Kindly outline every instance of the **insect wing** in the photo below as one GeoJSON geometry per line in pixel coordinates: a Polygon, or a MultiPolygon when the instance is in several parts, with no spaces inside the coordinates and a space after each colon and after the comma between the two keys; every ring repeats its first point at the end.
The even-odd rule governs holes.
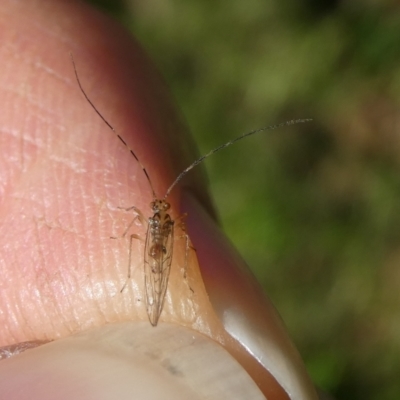
{"type": "Polygon", "coordinates": [[[161,242],[155,240],[151,232],[150,225],[147,233],[145,247],[144,265],[145,279],[146,303],[147,314],[152,325],[156,326],[162,311],[165,298],[172,261],[174,234],[173,224],[168,223],[161,242]]]}

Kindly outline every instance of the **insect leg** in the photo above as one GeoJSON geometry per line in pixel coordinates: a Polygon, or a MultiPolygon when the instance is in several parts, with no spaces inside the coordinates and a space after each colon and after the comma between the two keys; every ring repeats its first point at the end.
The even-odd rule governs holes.
{"type": "Polygon", "coordinates": [[[183,213],[185,214],[180,215],[175,221],[182,231],[183,233],[175,238],[178,238],[176,239],[183,238],[185,239],[185,251],[184,272],[184,277],[186,280],[187,274],[187,267],[188,263],[189,251],[191,249],[195,251],[197,250],[192,246],[189,236],[186,232],[186,227],[185,220],[187,216],[187,213],[183,213]]]}
{"type": "Polygon", "coordinates": [[[142,225],[146,225],[147,224],[147,220],[145,216],[143,214],[137,207],[133,206],[132,207],[126,208],[118,207],[121,209],[128,211],[134,210],[137,215],[135,217],[130,223],[122,235],[118,237],[110,237],[111,239],[115,239],[124,238],[127,234],[132,226],[136,220],[140,220],[139,221],[142,225]]]}
{"type": "Polygon", "coordinates": [[[132,234],[131,236],[130,234],[129,252],[128,261],[128,269],[127,278],[123,286],[120,291],[121,294],[126,287],[131,277],[131,271],[132,251],[132,244],[134,239],[135,239],[143,241],[145,240],[140,236],[136,234],[132,234]]]}
{"type": "MultiPolygon", "coordinates": [[[[136,206],[132,206],[128,208],[124,208],[120,207],[118,208],[128,211],[134,210],[137,215],[132,220],[124,232],[121,237],[110,237],[111,239],[115,239],[124,238],[127,234],[136,220],[138,219],[142,225],[147,225],[148,221],[140,210],[136,206]]],[[[122,293],[131,277],[131,273],[132,251],[132,247],[133,239],[137,239],[143,241],[145,240],[139,235],[135,234],[131,234],[130,237],[129,249],[128,264],[128,269],[127,278],[123,286],[120,291],[122,293]]]]}

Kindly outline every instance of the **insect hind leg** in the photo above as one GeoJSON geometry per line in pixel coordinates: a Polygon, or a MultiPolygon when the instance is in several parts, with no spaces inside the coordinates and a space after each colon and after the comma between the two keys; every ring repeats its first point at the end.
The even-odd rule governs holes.
{"type": "Polygon", "coordinates": [[[120,291],[121,294],[125,289],[128,283],[131,278],[131,272],[132,252],[132,244],[134,239],[144,241],[144,240],[141,236],[136,234],[132,234],[131,236],[130,234],[129,252],[128,259],[128,271],[126,280],[120,291]]]}
{"type": "MultiPolygon", "coordinates": [[[[196,251],[191,242],[189,236],[186,231],[186,227],[185,220],[187,217],[187,213],[183,213],[185,214],[180,215],[175,221],[181,230],[182,234],[176,237],[177,239],[184,238],[185,240],[185,253],[184,258],[185,256],[184,263],[184,278],[187,282],[187,271],[188,265],[189,251],[192,250],[196,251]]],[[[192,292],[194,292],[192,288],[191,288],[189,283],[189,287],[192,292]]]]}
{"type": "MultiPolygon", "coordinates": [[[[132,206],[128,208],[117,207],[126,211],[133,211],[137,214],[132,220],[122,235],[118,237],[109,237],[112,239],[118,239],[126,237],[126,236],[134,223],[137,219],[143,225],[147,225],[148,223],[147,219],[146,219],[141,211],[135,206],[132,206]]],[[[128,265],[128,269],[127,278],[125,282],[120,291],[121,294],[125,289],[131,277],[132,250],[133,239],[144,241],[143,237],[137,234],[131,234],[129,238],[129,246],[128,265]]]]}

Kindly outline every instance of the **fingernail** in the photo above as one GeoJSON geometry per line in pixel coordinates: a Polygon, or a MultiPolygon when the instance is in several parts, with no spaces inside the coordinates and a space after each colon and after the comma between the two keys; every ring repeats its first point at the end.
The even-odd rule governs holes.
{"type": "Polygon", "coordinates": [[[298,352],[289,337],[281,319],[271,302],[265,294],[246,264],[219,228],[195,198],[188,194],[184,198],[185,210],[188,214],[187,227],[189,235],[196,249],[203,280],[212,305],[217,315],[228,333],[245,347],[250,354],[254,357],[276,378],[279,383],[293,399],[317,399],[316,392],[298,352]]]}

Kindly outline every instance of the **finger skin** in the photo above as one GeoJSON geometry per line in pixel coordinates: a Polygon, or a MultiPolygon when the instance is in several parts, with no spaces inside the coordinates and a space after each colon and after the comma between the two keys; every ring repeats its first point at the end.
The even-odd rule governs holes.
{"type": "MultiPolygon", "coordinates": [[[[157,194],[162,196],[177,174],[195,159],[194,146],[159,74],[138,44],[114,22],[79,1],[5,1],[0,4],[0,32],[3,42],[0,52],[2,75],[0,87],[4,107],[0,116],[1,135],[0,140],[0,222],[1,226],[0,251],[1,290],[0,295],[0,344],[4,345],[33,340],[52,340],[111,323],[130,320],[147,321],[143,298],[143,245],[138,241],[133,244],[130,289],[120,293],[127,274],[129,239],[111,240],[110,236],[121,236],[133,217],[119,208],[135,206],[147,214],[152,192],[140,166],[85,100],[79,90],[69,57],[72,51],[83,87],[96,107],[135,151],[150,176],[157,194]]],[[[181,261],[172,271],[163,318],[196,329],[213,337],[222,344],[237,342],[227,334],[209,299],[196,266],[189,266],[188,280],[182,280],[181,261]]],[[[183,185],[210,210],[199,170],[187,177],[183,185]]],[[[174,218],[178,217],[182,208],[180,190],[177,186],[170,198],[174,218]]],[[[261,368],[269,387],[273,387],[274,398],[287,398],[270,374],[261,368]]],[[[145,227],[137,225],[135,234],[145,236],[145,227]]]]}
{"type": "MultiPolygon", "coordinates": [[[[4,43],[0,55],[3,67],[2,92],[5,106],[1,115],[1,199],[0,220],[5,233],[1,238],[1,275],[4,283],[0,299],[2,309],[0,343],[6,344],[30,340],[54,339],[94,326],[125,319],[147,318],[142,306],[142,244],[135,242],[131,291],[121,296],[119,292],[127,275],[128,255],[128,237],[113,241],[110,236],[120,236],[134,216],[117,208],[135,205],[148,213],[151,193],[143,172],[126,149],[93,110],[80,93],[70,58],[72,51],[84,87],[95,104],[118,129],[148,167],[154,186],[162,192],[174,174],[169,149],[184,132],[162,80],[140,47],[117,24],[80,2],[6,1],[0,5],[4,43]]],[[[137,226],[137,234],[145,235],[145,227],[137,226]]]]}

